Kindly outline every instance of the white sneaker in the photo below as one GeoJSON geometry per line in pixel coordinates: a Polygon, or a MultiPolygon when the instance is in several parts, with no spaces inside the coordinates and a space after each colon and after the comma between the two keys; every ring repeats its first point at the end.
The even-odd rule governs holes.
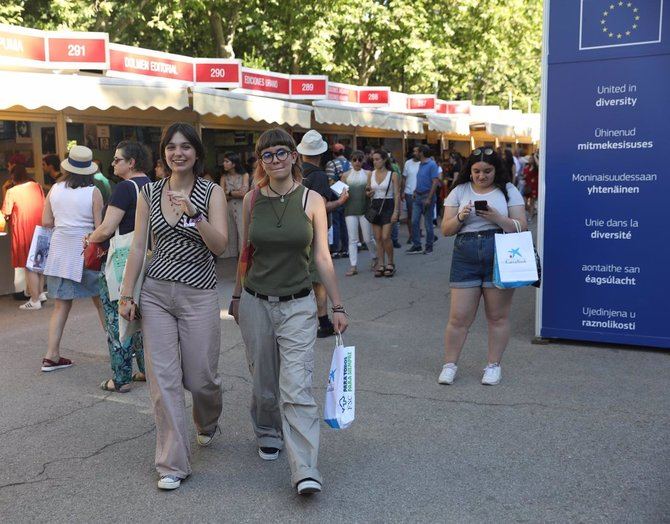
{"type": "Polygon", "coordinates": [[[484,370],[484,374],[482,380],[482,385],[496,385],[500,383],[501,379],[501,367],[499,363],[495,363],[493,364],[488,364],[484,370]]]}
{"type": "Polygon", "coordinates": [[[438,379],[438,383],[441,384],[449,385],[453,384],[457,370],[457,364],[449,363],[444,365],[438,379]]]}
{"type": "Polygon", "coordinates": [[[48,300],[47,292],[41,292],[39,296],[39,300],[40,302],[44,302],[48,300]]]}
{"type": "Polygon", "coordinates": [[[181,478],[175,476],[169,475],[161,476],[158,482],[158,488],[164,490],[173,490],[179,488],[181,483],[181,478]]]}
{"type": "Polygon", "coordinates": [[[218,425],[211,434],[202,433],[198,433],[196,439],[198,444],[203,447],[209,446],[212,442],[216,436],[216,432],[221,430],[218,425]]]}
{"type": "Polygon", "coordinates": [[[38,300],[37,302],[33,302],[30,300],[25,303],[19,306],[19,309],[31,311],[32,310],[38,310],[42,308],[41,302],[38,300]]]}

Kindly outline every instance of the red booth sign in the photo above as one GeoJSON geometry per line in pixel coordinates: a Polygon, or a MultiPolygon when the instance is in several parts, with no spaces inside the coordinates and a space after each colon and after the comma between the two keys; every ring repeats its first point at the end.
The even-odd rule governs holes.
{"type": "Polygon", "coordinates": [[[445,114],[470,114],[472,105],[471,101],[448,101],[444,102],[445,106],[445,114]]]}
{"type": "Polygon", "coordinates": [[[290,98],[290,75],[260,70],[251,69],[242,67],[241,77],[241,87],[244,92],[252,94],[257,94],[270,97],[290,98]]]}
{"type": "Polygon", "coordinates": [[[11,66],[46,67],[46,33],[42,31],[4,25],[0,25],[0,64],[11,66]]]}
{"type": "Polygon", "coordinates": [[[108,39],[108,33],[68,32],[50,32],[47,37],[48,59],[50,67],[61,69],[105,69],[109,68],[108,39]]]}
{"type": "Polygon", "coordinates": [[[117,44],[110,44],[110,65],[107,75],[116,77],[129,78],[150,78],[175,81],[192,84],[194,80],[193,58],[117,44]]]}
{"type": "Polygon", "coordinates": [[[328,84],[327,99],[338,102],[348,103],[352,103],[354,104],[358,102],[358,93],[356,87],[351,85],[329,82],[328,84]]]}
{"type": "Polygon", "coordinates": [[[291,75],[290,80],[290,84],[291,98],[296,99],[325,99],[328,95],[328,77],[323,75],[291,75]]]}
{"type": "Polygon", "coordinates": [[[199,85],[209,87],[232,88],[240,87],[241,83],[241,61],[236,59],[194,59],[195,67],[195,82],[199,85]]]}
{"type": "Polygon", "coordinates": [[[389,105],[390,87],[358,87],[358,103],[365,106],[372,106],[377,107],[389,105]]]}
{"type": "Polygon", "coordinates": [[[424,113],[428,112],[430,113],[434,112],[436,105],[436,95],[407,95],[407,105],[406,109],[409,111],[414,112],[424,113]]]}

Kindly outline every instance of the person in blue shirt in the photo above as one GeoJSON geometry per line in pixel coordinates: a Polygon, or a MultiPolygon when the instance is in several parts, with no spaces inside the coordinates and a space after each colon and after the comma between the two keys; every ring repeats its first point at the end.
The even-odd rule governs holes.
{"type": "Polygon", "coordinates": [[[420,164],[417,175],[416,188],[413,194],[412,227],[412,238],[413,244],[406,252],[410,254],[431,254],[433,250],[434,237],[433,212],[435,197],[439,183],[439,169],[437,163],[432,159],[430,147],[423,143],[419,148],[419,156],[420,164]],[[426,240],[425,249],[422,250],[420,235],[420,223],[423,215],[426,232],[426,240]]]}

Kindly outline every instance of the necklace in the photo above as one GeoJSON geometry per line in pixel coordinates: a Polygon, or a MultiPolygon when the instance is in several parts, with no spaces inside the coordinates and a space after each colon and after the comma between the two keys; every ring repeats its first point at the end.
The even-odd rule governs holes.
{"type": "MultiPolygon", "coordinates": [[[[280,216],[277,212],[272,201],[272,198],[268,198],[271,208],[277,220],[276,227],[281,229],[282,225],[282,221],[286,211],[288,207],[288,203],[287,202],[280,216]]],[[[281,196],[280,202],[284,202],[284,198],[287,194],[289,199],[291,192],[295,186],[295,182],[293,182],[291,188],[284,195],[280,195],[281,196]]],[[[269,189],[274,193],[279,195],[279,193],[275,192],[268,184],[269,189]]]]}
{"type": "Polygon", "coordinates": [[[280,196],[280,202],[284,203],[285,201],[285,196],[289,194],[293,189],[295,185],[295,182],[293,182],[291,187],[286,193],[282,194],[279,193],[273,189],[269,183],[268,182],[268,187],[275,195],[280,196]]]}

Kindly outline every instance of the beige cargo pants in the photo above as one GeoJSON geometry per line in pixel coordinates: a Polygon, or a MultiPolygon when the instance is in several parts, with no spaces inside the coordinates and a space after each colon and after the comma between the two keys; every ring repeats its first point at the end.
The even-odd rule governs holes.
{"type": "Polygon", "coordinates": [[[323,482],[317,467],[320,426],[318,408],[311,391],[317,323],[315,298],[313,292],[305,297],[284,302],[272,302],[259,299],[243,290],[239,310],[239,321],[253,384],[251,411],[252,424],[260,447],[286,448],[291,472],[291,480],[294,485],[307,477],[323,482]]]}

